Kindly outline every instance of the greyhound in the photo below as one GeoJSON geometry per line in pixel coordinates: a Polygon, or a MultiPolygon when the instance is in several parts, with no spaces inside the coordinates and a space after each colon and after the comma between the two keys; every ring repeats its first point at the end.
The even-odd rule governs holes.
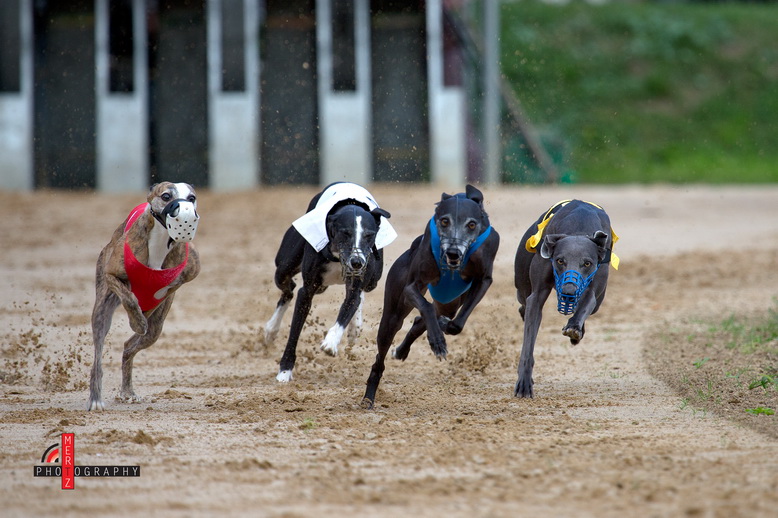
{"type": "Polygon", "coordinates": [[[393,358],[405,361],[408,356],[412,343],[426,330],[430,346],[437,359],[446,359],[447,347],[444,334],[457,335],[462,331],[469,316],[492,284],[492,268],[499,245],[499,235],[491,226],[483,205],[483,194],[476,188],[468,184],[465,192],[453,196],[444,193],[422,235],[416,238],[409,249],[400,256],[391,267],[386,280],[383,312],[377,336],[378,351],[367,382],[367,387],[361,406],[367,409],[373,409],[377,389],[385,367],[384,360],[394,337],[400,329],[406,316],[415,308],[420,312],[401,344],[393,352],[393,358]],[[431,304],[424,296],[428,289],[433,299],[431,304]]]}
{"type": "Polygon", "coordinates": [[[390,216],[389,212],[380,208],[370,193],[358,184],[339,182],[328,186],[311,200],[305,215],[295,221],[284,235],[275,259],[275,283],[282,293],[273,315],[264,328],[264,345],[272,344],[284,314],[294,295],[295,283],[292,277],[302,272],[303,285],[298,292],[289,336],[279,367],[277,382],[290,382],[295,363],[297,343],[306,319],[310,311],[314,295],[323,293],[331,284],[346,284],[346,294],[338,314],[336,323],[328,332],[320,347],[328,355],[337,356],[339,344],[348,325],[348,343],[354,344],[361,325],[361,310],[365,292],[374,290],[383,273],[383,248],[396,238],[396,233],[387,220],[390,216]]]}
{"type": "Polygon", "coordinates": [[[176,290],[196,277],[200,270],[199,256],[192,243],[199,219],[196,194],[192,186],[185,183],[162,182],[151,186],[146,202],[137,206],[114,232],[110,241],[99,254],[96,267],[96,297],[92,315],[92,328],[95,353],[91,371],[88,410],[105,410],[102,395],[102,354],[105,339],[109,331],[115,310],[121,304],[127,313],[133,334],[125,343],[122,358],[122,376],[121,399],[133,402],[139,401],[132,387],[133,358],[138,352],[153,345],[161,334],[164,322],[172,304],[176,290]]]}
{"type": "Polygon", "coordinates": [[[578,200],[565,200],[553,206],[530,226],[520,242],[515,258],[515,281],[520,314],[525,323],[523,343],[518,366],[518,378],[514,392],[515,397],[533,397],[533,384],[534,348],[542,316],[542,309],[553,288],[557,291],[558,300],[557,309],[562,314],[572,316],[562,330],[563,335],[569,337],[572,344],[577,345],[584,336],[586,318],[597,312],[605,297],[609,272],[607,267],[599,267],[609,263],[618,269],[618,257],[612,253],[613,245],[618,238],[611,228],[609,217],[602,208],[591,203],[578,200]],[[540,243],[540,253],[535,252],[540,243]]]}

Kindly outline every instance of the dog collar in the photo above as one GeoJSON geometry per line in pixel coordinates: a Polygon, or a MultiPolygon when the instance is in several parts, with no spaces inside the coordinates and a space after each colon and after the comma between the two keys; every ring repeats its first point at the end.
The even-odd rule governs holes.
{"type": "Polygon", "coordinates": [[[440,277],[436,285],[428,284],[428,289],[433,299],[438,302],[445,304],[454,300],[470,289],[473,281],[466,281],[462,278],[460,273],[467,263],[470,257],[485,241],[489,237],[492,228],[491,225],[468,247],[460,267],[456,270],[450,269],[443,261],[440,252],[440,238],[435,222],[434,215],[430,220],[429,224],[430,234],[430,245],[433,256],[439,269],[440,277]]]}
{"type": "Polygon", "coordinates": [[[181,273],[187,264],[189,255],[189,243],[185,243],[185,259],[178,265],[171,268],[158,270],[149,267],[138,260],[129,245],[127,232],[146,210],[148,203],[143,203],[135,208],[130,214],[125,228],[124,257],[124,265],[132,293],[136,296],[142,312],[150,311],[155,308],[165,299],[166,295],[157,299],[156,294],[161,290],[169,286],[181,273]]]}
{"type": "MultiPolygon", "coordinates": [[[[525,244],[525,249],[531,253],[536,253],[536,248],[540,243],[547,225],[558,209],[563,207],[574,200],[563,200],[549,208],[541,220],[537,225],[538,229],[536,233],[528,238],[525,244]]],[[[610,263],[617,271],[621,260],[612,250],[619,237],[611,227],[612,242],[611,247],[608,251],[608,255],[606,259],[598,264],[610,263]]],[[[584,202],[597,208],[603,211],[602,207],[592,202],[584,201],[584,202]]]]}

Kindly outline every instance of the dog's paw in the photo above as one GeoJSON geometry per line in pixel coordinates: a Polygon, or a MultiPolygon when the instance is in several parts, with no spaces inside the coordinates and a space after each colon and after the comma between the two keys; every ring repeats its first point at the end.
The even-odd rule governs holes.
{"type": "Polygon", "coordinates": [[[143,399],[135,394],[133,391],[121,391],[119,395],[116,396],[115,401],[122,403],[139,403],[143,402],[143,399]]]}
{"type": "Polygon", "coordinates": [[[103,411],[105,410],[105,406],[104,402],[100,399],[90,399],[87,406],[87,411],[103,411]]]}
{"type": "Polygon", "coordinates": [[[430,337],[428,332],[428,336],[431,348],[437,359],[441,361],[447,358],[447,346],[445,340],[442,336],[438,338],[436,337],[430,337]]]}
{"type": "Polygon", "coordinates": [[[337,356],[338,352],[338,346],[342,338],[345,329],[337,323],[330,329],[322,342],[320,347],[322,351],[331,356],[337,356]]]}
{"type": "Polygon", "coordinates": [[[374,401],[373,401],[366,397],[365,396],[360,403],[360,407],[365,410],[370,410],[374,409],[374,401]]]}
{"type": "Polygon", "coordinates": [[[277,334],[277,330],[268,329],[267,326],[263,330],[263,331],[260,335],[260,341],[264,347],[268,347],[272,345],[275,340],[277,334]]]}
{"type": "Polygon", "coordinates": [[[142,336],[147,334],[148,328],[148,322],[146,318],[140,311],[137,315],[131,315],[129,319],[129,323],[132,330],[135,333],[142,336]]]}
{"type": "Polygon", "coordinates": [[[438,323],[440,328],[443,333],[451,335],[456,335],[462,332],[462,327],[454,321],[444,316],[438,316],[438,323]]]}
{"type": "Polygon", "coordinates": [[[391,357],[397,360],[404,361],[407,359],[409,352],[410,348],[403,348],[399,346],[391,350],[391,357]]]}
{"type": "Polygon", "coordinates": [[[514,389],[514,396],[522,398],[534,398],[533,387],[533,381],[531,377],[519,377],[514,389]]]}
{"type": "Polygon", "coordinates": [[[583,329],[576,326],[565,326],[562,331],[562,335],[569,337],[572,345],[576,345],[580,342],[584,335],[583,329]]]}
{"type": "Polygon", "coordinates": [[[282,370],[277,374],[276,379],[278,382],[283,383],[287,383],[291,381],[293,376],[292,375],[292,370],[282,370]]]}

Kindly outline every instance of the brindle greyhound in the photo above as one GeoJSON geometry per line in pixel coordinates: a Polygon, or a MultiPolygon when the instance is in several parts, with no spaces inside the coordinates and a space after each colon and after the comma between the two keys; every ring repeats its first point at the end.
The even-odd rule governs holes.
{"type": "Polygon", "coordinates": [[[95,354],[91,374],[88,410],[104,410],[105,406],[102,397],[102,354],[105,338],[110,328],[114,312],[121,303],[127,313],[133,334],[125,343],[122,358],[122,382],[120,398],[129,401],[139,401],[132,387],[133,358],[138,352],[153,345],[160,335],[177,289],[197,276],[200,270],[199,257],[191,242],[194,237],[199,218],[195,191],[190,184],[163,182],[152,186],[146,202],[136,207],[127,218],[114,232],[110,241],[100,253],[96,268],[96,298],[92,315],[92,326],[95,354]]]}
{"type": "Polygon", "coordinates": [[[386,281],[383,312],[377,336],[377,354],[368,379],[362,406],[368,409],[373,408],[377,389],[385,367],[384,360],[394,337],[400,329],[406,316],[415,308],[420,312],[403,341],[393,352],[393,358],[405,360],[414,341],[425,331],[433,353],[441,360],[448,354],[444,334],[457,335],[462,331],[469,316],[492,284],[492,268],[499,245],[499,235],[491,226],[483,205],[483,194],[476,188],[467,184],[466,192],[452,196],[444,193],[422,235],[416,238],[409,249],[398,258],[390,269],[386,281]],[[424,296],[428,289],[433,299],[431,304],[424,296]]]}
{"type": "Polygon", "coordinates": [[[310,311],[314,295],[322,293],[332,284],[346,284],[346,293],[335,324],[328,332],[320,347],[325,353],[336,356],[342,335],[348,326],[348,343],[354,343],[361,325],[361,308],[365,293],[373,290],[382,276],[383,266],[383,248],[396,238],[396,234],[387,220],[391,215],[379,207],[369,192],[362,187],[353,183],[339,182],[330,185],[312,199],[305,215],[297,219],[285,233],[275,259],[275,283],[282,293],[273,315],[264,328],[265,345],[271,344],[277,333],[284,314],[294,295],[295,283],[292,277],[301,272],[303,285],[298,292],[288,341],[280,363],[277,382],[291,381],[296,358],[296,346],[307,316],[310,311]]]}
{"type": "Polygon", "coordinates": [[[584,336],[586,318],[597,311],[605,298],[608,276],[607,262],[618,268],[618,257],[612,253],[613,242],[617,239],[611,228],[609,217],[601,207],[581,200],[566,200],[552,207],[530,226],[520,242],[515,259],[515,284],[520,305],[519,312],[524,322],[524,337],[518,368],[518,380],[513,394],[518,397],[533,397],[533,385],[534,347],[542,317],[542,309],[553,288],[557,291],[559,312],[565,315],[573,314],[562,331],[575,346],[584,336]],[[540,251],[535,253],[539,243],[540,251]]]}

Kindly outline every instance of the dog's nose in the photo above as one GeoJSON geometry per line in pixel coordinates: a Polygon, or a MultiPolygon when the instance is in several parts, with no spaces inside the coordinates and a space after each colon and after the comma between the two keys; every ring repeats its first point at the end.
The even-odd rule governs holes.
{"type": "Polygon", "coordinates": [[[571,296],[575,296],[577,291],[578,287],[576,284],[570,283],[565,283],[562,287],[562,294],[565,295],[571,296]]]}
{"type": "Polygon", "coordinates": [[[352,255],[349,260],[349,264],[352,269],[357,271],[363,269],[365,265],[365,260],[361,257],[357,255],[352,255]]]}

